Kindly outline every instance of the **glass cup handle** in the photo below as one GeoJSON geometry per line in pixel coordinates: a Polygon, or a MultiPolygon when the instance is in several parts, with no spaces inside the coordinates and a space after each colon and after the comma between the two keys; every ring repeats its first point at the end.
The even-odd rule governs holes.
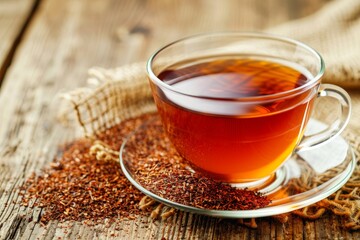
{"type": "Polygon", "coordinates": [[[310,149],[310,148],[321,145],[331,139],[339,135],[344,129],[348,123],[350,118],[351,112],[351,99],[347,92],[343,89],[337,86],[330,84],[322,84],[318,93],[318,98],[323,97],[330,97],[334,98],[339,102],[341,107],[341,111],[340,115],[329,127],[322,131],[312,135],[308,136],[304,136],[299,144],[296,149],[297,152],[310,149]]]}

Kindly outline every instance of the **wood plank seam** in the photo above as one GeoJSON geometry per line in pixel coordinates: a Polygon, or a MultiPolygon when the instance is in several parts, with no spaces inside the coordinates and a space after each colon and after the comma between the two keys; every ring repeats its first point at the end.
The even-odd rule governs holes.
{"type": "Polygon", "coordinates": [[[0,88],[5,77],[7,70],[10,66],[15,55],[17,48],[21,42],[21,41],[33,18],[40,4],[41,0],[34,0],[34,2],[32,8],[19,31],[19,32],[14,41],[5,58],[2,66],[0,66],[0,88]]]}

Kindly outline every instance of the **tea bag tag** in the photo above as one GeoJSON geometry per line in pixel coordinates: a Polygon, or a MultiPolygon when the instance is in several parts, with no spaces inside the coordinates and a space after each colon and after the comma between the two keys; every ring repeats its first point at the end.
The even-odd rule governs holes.
{"type": "MultiPolygon", "coordinates": [[[[338,136],[333,139],[328,141],[327,143],[323,145],[310,150],[303,151],[298,153],[302,159],[306,161],[317,173],[322,173],[328,170],[341,164],[346,157],[347,153],[349,147],[346,141],[340,136],[338,136]]],[[[327,128],[327,125],[319,121],[314,119],[310,119],[307,129],[305,133],[307,135],[316,133],[323,130],[327,128]]]]}

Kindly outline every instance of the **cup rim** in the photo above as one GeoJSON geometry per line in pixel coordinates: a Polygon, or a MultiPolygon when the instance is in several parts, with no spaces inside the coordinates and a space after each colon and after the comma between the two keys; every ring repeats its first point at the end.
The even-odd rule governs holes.
{"type": "Polygon", "coordinates": [[[323,59],[317,50],[311,47],[306,44],[299,41],[291,38],[269,33],[259,32],[214,32],[212,33],[205,33],[188,36],[169,43],[160,48],[151,55],[146,64],[146,70],[149,77],[155,84],[173,92],[179,94],[190,97],[201,99],[215,100],[228,101],[247,102],[252,101],[262,101],[272,99],[280,98],[285,96],[294,95],[316,84],[324,74],[325,70],[325,64],[323,59]],[[303,85],[296,88],[278,93],[260,96],[256,96],[233,98],[227,98],[204,96],[200,96],[179,91],[170,85],[167,84],[158,78],[152,70],[152,65],[156,57],[164,50],[171,46],[184,41],[199,38],[210,37],[212,36],[233,36],[253,38],[260,39],[275,40],[281,42],[293,44],[299,46],[308,51],[318,58],[320,68],[317,74],[309,81],[303,85]]]}

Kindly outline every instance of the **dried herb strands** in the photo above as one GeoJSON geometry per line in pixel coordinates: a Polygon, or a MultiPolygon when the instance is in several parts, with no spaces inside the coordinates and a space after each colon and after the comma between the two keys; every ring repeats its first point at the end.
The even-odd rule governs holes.
{"type": "MultiPolygon", "coordinates": [[[[176,202],[207,209],[218,209],[237,210],[254,209],[266,206],[270,203],[269,199],[253,191],[237,189],[206,177],[198,173],[193,173],[178,154],[166,137],[161,125],[157,114],[145,115],[125,121],[105,131],[98,134],[92,139],[79,139],[70,144],[64,149],[62,157],[51,163],[49,167],[43,170],[40,176],[32,175],[22,188],[22,205],[28,206],[32,199],[36,199],[35,206],[43,207],[45,212],[40,221],[45,224],[51,220],[65,221],[70,220],[79,221],[88,220],[94,223],[102,222],[106,219],[115,220],[126,218],[132,218],[144,213],[141,209],[146,209],[146,205],[140,203],[144,195],[132,186],[122,173],[115,153],[119,150],[124,139],[136,129],[138,129],[129,141],[127,147],[127,152],[131,155],[133,171],[135,171],[139,182],[152,192],[176,202]],[[104,144],[110,154],[115,156],[98,160],[91,150],[97,140],[104,144]]],[[[162,205],[149,204],[156,209],[151,214],[159,215],[162,205]]],[[[174,212],[170,210],[160,216],[165,219],[174,212]]]]}
{"type": "MultiPolygon", "coordinates": [[[[41,219],[41,223],[46,223],[50,220],[59,220],[61,221],[72,220],[78,221],[89,220],[93,222],[100,222],[106,219],[132,218],[142,213],[138,207],[138,203],[144,195],[132,186],[122,174],[119,163],[111,160],[98,161],[89,151],[94,141],[87,139],[78,139],[66,147],[61,158],[51,163],[49,167],[43,170],[40,176],[33,175],[25,184],[22,188],[23,199],[21,204],[27,207],[31,199],[37,199],[34,205],[45,208],[45,212],[41,219]]],[[[124,138],[148,117],[145,115],[138,118],[125,121],[118,125],[99,134],[96,138],[102,140],[114,149],[118,150],[124,138]]]]}

